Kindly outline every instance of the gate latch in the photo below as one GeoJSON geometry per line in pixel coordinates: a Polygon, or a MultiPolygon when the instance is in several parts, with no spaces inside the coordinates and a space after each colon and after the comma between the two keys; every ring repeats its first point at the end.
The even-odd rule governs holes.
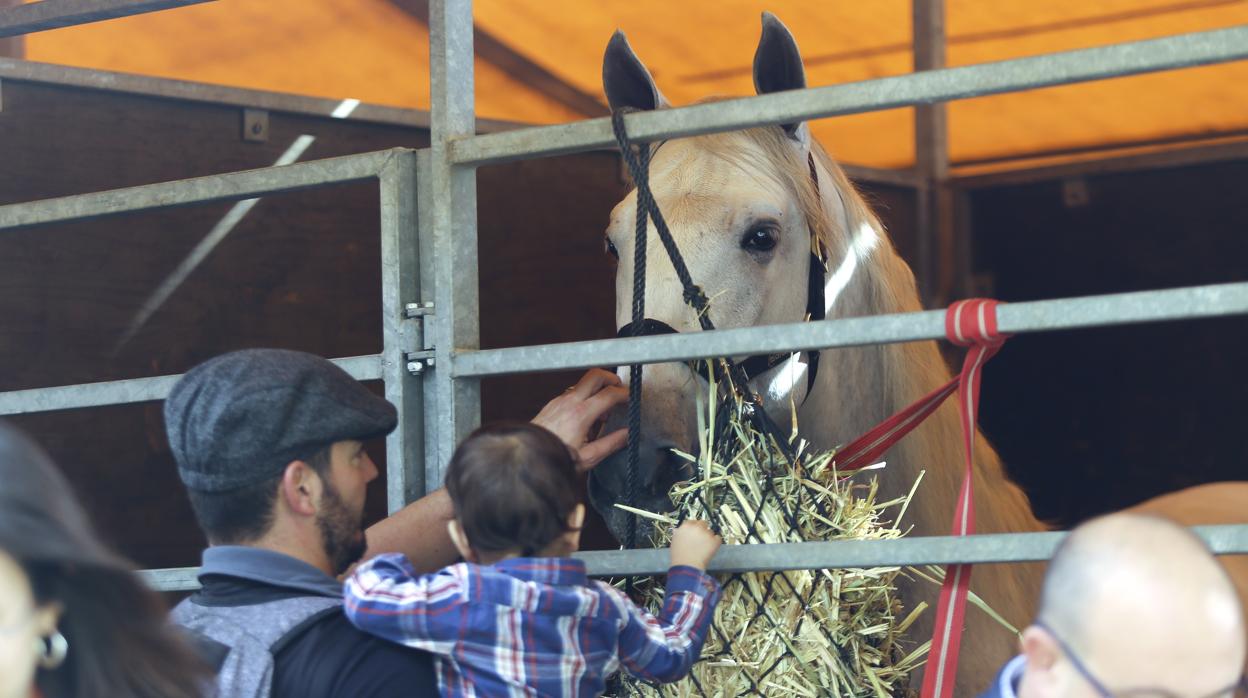
{"type": "MultiPolygon", "coordinates": [[[[434,356],[434,347],[427,346],[421,351],[405,352],[404,356],[407,371],[413,375],[423,375],[426,369],[433,367],[435,361],[434,356]]],[[[431,337],[428,325],[434,314],[435,304],[431,301],[406,303],[404,307],[404,318],[409,319],[415,319],[419,318],[422,322],[422,337],[431,337]]]]}

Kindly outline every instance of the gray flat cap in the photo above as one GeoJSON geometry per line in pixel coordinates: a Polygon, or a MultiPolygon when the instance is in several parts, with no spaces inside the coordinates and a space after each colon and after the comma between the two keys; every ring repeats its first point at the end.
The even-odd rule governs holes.
{"type": "Polygon", "coordinates": [[[365,439],[390,433],[397,425],[397,411],[388,401],[376,396],[340,368],[320,356],[288,350],[252,349],[223,354],[188,371],[176,384],[163,406],[168,438],[182,481],[188,488],[205,492],[222,492],[249,486],[280,475],[292,460],[306,458],[336,441],[365,439]]]}

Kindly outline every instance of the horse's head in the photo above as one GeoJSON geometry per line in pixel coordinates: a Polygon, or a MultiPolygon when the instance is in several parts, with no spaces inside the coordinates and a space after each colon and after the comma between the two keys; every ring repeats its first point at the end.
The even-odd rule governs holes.
{"type": "MultiPolygon", "coordinates": [[[[805,122],[667,141],[651,146],[650,187],[695,281],[711,300],[710,316],[718,329],[797,322],[808,315],[808,284],[825,282],[822,267],[812,279],[809,270],[823,258],[835,264],[860,245],[873,245],[877,237],[873,227],[852,244],[846,237],[850,219],[863,220],[862,203],[841,171],[812,139],[805,122]]],[[[647,365],[643,373],[642,442],[633,503],[652,512],[671,509],[667,493],[673,484],[692,475],[691,467],[671,451],[696,452],[695,393],[707,389],[705,380],[684,364],[647,365]]],[[[700,330],[694,311],[683,301],[681,284],[650,222],[645,273],[645,316],[683,332],[700,330]]],[[[604,84],[611,108],[656,109],[667,106],[654,81],[619,31],[608,45],[604,61],[604,84]]],[[[792,35],[776,17],[766,13],[754,63],[754,82],[760,94],[805,87],[804,68],[792,35]]],[[[607,231],[605,249],[618,259],[616,286],[616,326],[630,323],[633,289],[636,191],[615,206],[607,231]]],[[[805,399],[807,360],[804,355],[791,357],[757,376],[751,385],[763,396],[778,423],[788,423],[791,406],[805,399]]],[[[625,499],[627,456],[622,452],[599,465],[590,477],[590,497],[621,541],[629,516],[612,505],[625,499]]],[[[624,409],[610,418],[608,429],[625,425],[624,409]]],[[[829,307],[839,289],[829,288],[829,307]]],[[[627,367],[620,374],[627,381],[627,367]]]]}

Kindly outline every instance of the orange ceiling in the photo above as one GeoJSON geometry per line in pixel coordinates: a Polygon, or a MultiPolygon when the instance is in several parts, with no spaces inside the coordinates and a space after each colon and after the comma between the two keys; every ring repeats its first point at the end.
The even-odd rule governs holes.
{"type": "MultiPolygon", "coordinates": [[[[425,27],[385,0],[220,0],[214,3],[27,36],[28,59],[78,66],[420,108],[428,108],[428,37],[425,27]]],[[[711,94],[746,94],[751,90],[750,65],[763,8],[777,13],[793,31],[806,58],[809,84],[826,85],[910,72],[910,0],[873,0],[869,3],[813,2],[806,0],[630,0],[476,0],[477,25],[584,92],[600,96],[600,52],[614,28],[622,28],[675,105],[711,94]]],[[[950,106],[950,144],[954,162],[1115,143],[1248,129],[1248,62],[1215,66],[957,102],[950,106]]],[[[996,0],[947,0],[948,63],[962,65],[1248,23],[1248,0],[996,0]]],[[[911,109],[826,119],[814,124],[816,135],[844,161],[893,168],[914,160],[911,109]]],[[[529,88],[496,67],[476,61],[477,113],[486,117],[546,123],[577,119],[576,113],[529,88]]]]}

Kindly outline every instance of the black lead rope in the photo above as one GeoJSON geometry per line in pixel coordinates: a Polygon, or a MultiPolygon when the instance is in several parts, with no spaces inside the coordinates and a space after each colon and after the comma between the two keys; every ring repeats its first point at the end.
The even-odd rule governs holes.
{"type": "MultiPolygon", "coordinates": [[[[639,459],[641,410],[642,364],[631,364],[629,368],[630,383],[629,388],[627,462],[625,477],[625,503],[630,506],[634,504],[639,459]]],[[[632,336],[639,336],[644,330],[645,306],[645,284],[648,219],[648,208],[638,205],[636,209],[636,217],[631,325],[633,329],[632,336]]],[[[621,149],[632,156],[632,151],[628,148],[622,118],[613,115],[613,124],[621,149]]],[[[649,147],[639,148],[637,169],[644,173],[648,172],[651,153],[649,147]]],[[[627,530],[627,548],[636,548],[636,516],[629,515],[627,530]]],[[[631,594],[631,577],[628,585],[631,594]]]]}
{"type": "MultiPolygon", "coordinates": [[[[615,110],[612,115],[612,123],[618,146],[636,186],[637,199],[634,268],[632,337],[644,333],[645,250],[648,227],[647,217],[653,220],[658,235],[682,285],[684,300],[695,312],[702,330],[709,331],[716,329],[708,313],[709,301],[701,288],[695,283],[653,196],[648,179],[650,149],[648,144],[642,144],[635,149],[624,123],[625,110],[615,110]]],[[[737,363],[729,357],[714,359],[734,391],[745,402],[747,414],[761,431],[773,437],[791,465],[794,456],[787,438],[765,411],[759,398],[748,385],[748,378],[737,363]]],[[[630,391],[628,457],[625,500],[631,503],[639,456],[640,424],[640,365],[630,365],[630,391]]],[[[635,517],[630,517],[628,547],[635,547],[635,517]]]]}
{"type": "MultiPolygon", "coordinates": [[[[684,300],[695,310],[702,330],[715,330],[707,312],[708,298],[694,282],[651,192],[648,177],[651,150],[649,144],[643,144],[635,151],[625,129],[622,111],[614,111],[611,117],[618,146],[636,184],[637,200],[632,321],[620,331],[621,336],[639,336],[677,332],[665,323],[644,317],[647,222],[651,219],[681,282],[684,300]]],[[[738,395],[751,423],[777,445],[789,473],[800,467],[787,436],[763,410],[761,402],[748,385],[749,377],[778,363],[773,357],[763,357],[770,362],[748,372],[730,358],[716,358],[704,375],[710,380],[728,383],[725,400],[738,395]]],[[[756,609],[751,623],[765,619],[766,602],[775,592],[784,591],[798,598],[804,609],[809,607],[815,588],[802,594],[783,572],[771,572],[760,590],[746,583],[742,574],[730,575],[722,582],[725,596],[733,584],[741,586],[740,596],[751,601],[756,609]]],[[[630,365],[629,434],[625,502],[633,503],[639,456],[640,427],[641,365],[630,365]]],[[[823,320],[823,260],[812,252],[808,309],[810,320],[823,320]]],[[[762,498],[777,497],[774,480],[778,473],[772,448],[754,444],[759,462],[769,463],[760,490],[762,498]]],[[[789,649],[755,677],[744,673],[749,686],[747,693],[761,696],[768,676],[779,668],[784,657],[796,657],[789,649]]],[[[764,507],[760,504],[746,526],[746,542],[764,543],[757,526],[764,507]]],[[[718,410],[715,440],[718,449],[727,445],[720,437],[728,427],[729,409],[718,410]]],[[[713,622],[711,628],[721,643],[724,655],[733,656],[735,638],[729,637],[713,622]]],[[[785,522],[800,540],[800,527],[791,510],[780,500],[785,522]]],[[[816,624],[815,629],[848,662],[853,660],[826,630],[816,624]]],[[[813,385],[813,373],[818,367],[818,352],[808,352],[808,395],[813,385]]],[[[719,528],[716,513],[699,492],[690,494],[699,498],[716,532],[719,528]]],[[[824,518],[833,518],[817,499],[806,503],[799,490],[797,508],[812,504],[824,518]]],[[[629,517],[628,547],[635,547],[636,517],[629,517]]],[[[689,676],[699,695],[708,695],[693,673],[689,676]]],[[[791,633],[800,635],[806,615],[801,615],[791,633]]],[[[810,163],[812,179],[818,192],[818,178],[812,157],[810,163]]],[[[666,695],[660,685],[650,684],[659,695],[666,695]]],[[[631,595],[633,577],[627,577],[627,589],[631,595]]],[[[744,361],[760,363],[759,356],[744,361]]]]}

